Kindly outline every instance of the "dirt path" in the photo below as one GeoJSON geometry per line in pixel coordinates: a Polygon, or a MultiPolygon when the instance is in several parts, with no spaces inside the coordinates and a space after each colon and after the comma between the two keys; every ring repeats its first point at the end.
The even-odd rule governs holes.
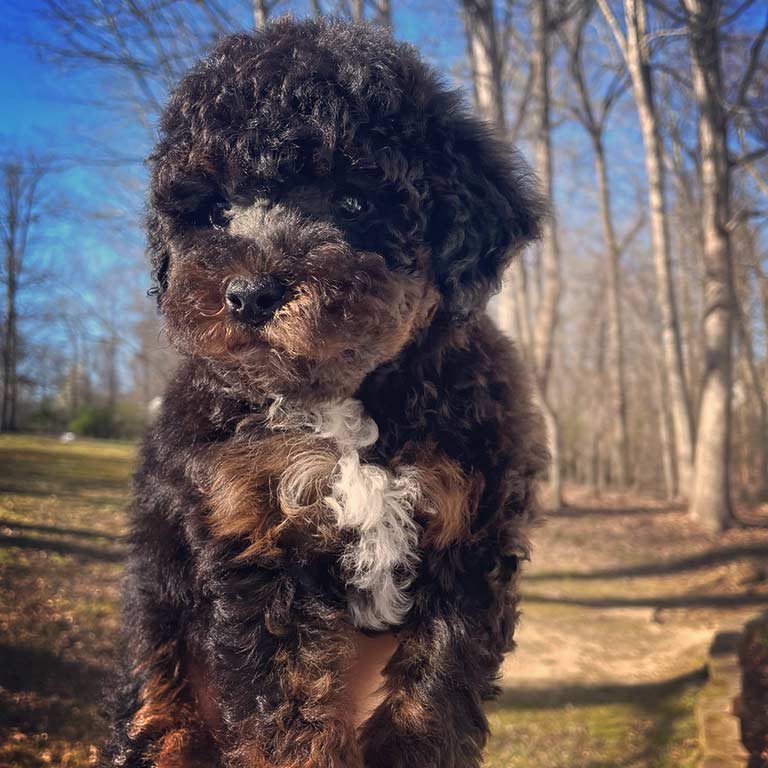
{"type": "Polygon", "coordinates": [[[690,524],[683,508],[620,495],[607,496],[599,501],[574,493],[571,506],[551,516],[534,534],[534,560],[525,572],[523,614],[516,653],[507,660],[504,682],[509,687],[553,687],[586,683],[596,685],[656,683],[685,675],[701,668],[711,637],[718,628],[740,626],[746,618],[768,607],[768,530],[733,530],[714,540],[690,524]]]}

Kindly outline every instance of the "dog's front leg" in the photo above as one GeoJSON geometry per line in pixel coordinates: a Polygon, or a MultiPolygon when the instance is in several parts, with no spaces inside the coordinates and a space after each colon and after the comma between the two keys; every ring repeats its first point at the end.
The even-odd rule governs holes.
{"type": "Polygon", "coordinates": [[[210,638],[213,672],[219,693],[219,706],[225,729],[225,763],[233,768],[361,768],[362,762],[344,680],[353,652],[351,636],[340,609],[331,606],[318,594],[310,594],[289,574],[245,569],[238,575],[231,575],[219,586],[210,638]]]}
{"type": "Polygon", "coordinates": [[[488,737],[488,727],[481,703],[492,695],[501,656],[491,651],[487,638],[480,638],[477,626],[463,616],[449,612],[423,618],[414,629],[400,633],[401,644],[386,670],[386,698],[365,725],[361,734],[365,768],[477,768],[481,764],[483,748],[488,737]]]}

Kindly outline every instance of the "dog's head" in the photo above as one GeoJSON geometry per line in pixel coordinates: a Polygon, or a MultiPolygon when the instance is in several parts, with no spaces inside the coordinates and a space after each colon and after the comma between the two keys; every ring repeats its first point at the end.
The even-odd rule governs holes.
{"type": "Polygon", "coordinates": [[[541,208],[525,165],[464,108],[459,95],[444,88],[411,47],[396,43],[384,32],[366,26],[284,19],[257,33],[228,37],[176,87],[161,122],[159,143],[153,155],[149,224],[150,253],[170,338],[183,353],[211,359],[263,392],[310,400],[351,395],[369,372],[392,358],[437,316],[464,323],[482,310],[512,254],[536,235],[541,208]]]}

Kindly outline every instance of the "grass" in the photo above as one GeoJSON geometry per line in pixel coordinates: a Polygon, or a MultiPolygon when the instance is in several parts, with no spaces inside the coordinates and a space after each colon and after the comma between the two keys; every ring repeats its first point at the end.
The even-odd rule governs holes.
{"type": "Polygon", "coordinates": [[[561,689],[529,690],[508,690],[488,711],[492,735],[486,758],[486,768],[531,768],[536,765],[556,768],[693,768],[697,756],[695,724],[692,715],[693,704],[702,676],[690,675],[664,684],[640,686],[565,687],[561,689]]]}
{"type": "MultiPolygon", "coordinates": [[[[98,715],[99,692],[113,663],[124,517],[134,448],[128,443],[82,440],[66,445],[49,438],[0,435],[0,766],[32,767],[50,765],[77,768],[94,764],[105,729],[98,715]]],[[[611,684],[594,680],[583,664],[579,676],[562,682],[557,671],[538,670],[540,685],[510,683],[499,702],[488,707],[492,734],[485,768],[688,768],[696,759],[692,703],[701,681],[696,673],[639,684],[629,676],[611,684]]],[[[595,539],[595,520],[554,522],[554,538],[541,548],[554,558],[544,564],[541,578],[531,580],[530,592],[554,595],[583,595],[624,594],[626,580],[572,578],[571,570],[585,566],[581,559],[568,562],[568,553],[595,539]]],[[[525,620],[545,628],[564,627],[550,651],[556,659],[587,624],[599,628],[591,643],[631,643],[629,627],[601,608],[530,602],[525,620]]],[[[642,558],[636,539],[629,547],[616,530],[606,533],[606,548],[642,558]]],[[[540,654],[534,642],[525,657],[524,635],[513,665],[526,666],[540,654]]],[[[663,591],[680,591],[679,580],[663,575],[663,591]]]]}
{"type": "Polygon", "coordinates": [[[113,659],[113,640],[117,627],[117,601],[123,520],[134,448],[128,443],[82,440],[68,446],[48,438],[0,435],[0,766],[28,767],[50,765],[69,767],[93,765],[104,730],[98,711],[100,693],[113,659]]]}

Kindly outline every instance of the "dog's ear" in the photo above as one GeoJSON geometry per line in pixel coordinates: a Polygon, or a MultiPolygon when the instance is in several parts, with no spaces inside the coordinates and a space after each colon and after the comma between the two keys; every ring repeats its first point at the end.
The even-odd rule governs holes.
{"type": "Polygon", "coordinates": [[[518,152],[500,141],[485,124],[467,114],[460,106],[453,105],[439,117],[430,144],[429,180],[432,193],[432,204],[427,233],[433,256],[433,267],[446,309],[455,320],[466,320],[484,307],[492,292],[498,288],[503,271],[517,252],[538,236],[545,207],[536,187],[535,177],[518,152]]]}

